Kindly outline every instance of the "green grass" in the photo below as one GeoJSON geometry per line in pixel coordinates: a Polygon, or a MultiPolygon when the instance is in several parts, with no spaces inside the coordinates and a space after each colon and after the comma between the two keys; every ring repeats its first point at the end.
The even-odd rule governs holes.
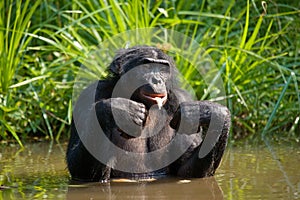
{"type": "MultiPolygon", "coordinates": [[[[2,11],[0,20],[1,78],[0,109],[1,137],[7,140],[12,136],[21,144],[20,138],[44,137],[57,140],[68,135],[72,108],[72,88],[78,69],[100,42],[109,41],[114,45],[112,37],[125,31],[148,27],[165,28],[183,33],[199,43],[199,47],[214,60],[223,80],[226,93],[223,97],[232,113],[233,128],[231,132],[231,141],[245,137],[254,140],[263,137],[298,142],[300,126],[299,118],[300,102],[299,82],[300,67],[299,48],[300,6],[297,1],[287,4],[276,1],[263,6],[250,0],[242,2],[230,1],[201,1],[200,5],[192,1],[148,1],[144,0],[118,1],[114,0],[102,1],[87,0],[61,1],[36,1],[32,2],[16,0],[14,5],[7,0],[0,4],[0,9],[5,10],[6,16],[2,11]],[[21,13],[18,18],[14,13],[21,13]]],[[[216,100],[210,96],[203,78],[178,57],[175,58],[181,73],[196,92],[197,98],[216,100]]],[[[92,69],[92,71],[101,76],[105,75],[105,69],[92,69]]]]}
{"type": "MultiPolygon", "coordinates": [[[[12,80],[17,72],[17,68],[21,68],[20,64],[23,57],[22,55],[31,39],[32,38],[25,34],[27,32],[30,25],[30,20],[36,9],[39,5],[41,1],[37,0],[34,4],[30,5],[30,0],[26,0],[24,1],[1,1],[0,6],[0,67],[0,100],[1,104],[0,109],[0,124],[2,124],[1,132],[8,130],[19,144],[22,146],[20,139],[13,126],[13,122],[9,121],[7,115],[19,109],[14,105],[15,101],[11,95],[11,89],[16,88],[22,83],[12,86],[12,80]]],[[[35,79],[27,80],[23,84],[27,84],[39,78],[37,76],[35,79]]]]}

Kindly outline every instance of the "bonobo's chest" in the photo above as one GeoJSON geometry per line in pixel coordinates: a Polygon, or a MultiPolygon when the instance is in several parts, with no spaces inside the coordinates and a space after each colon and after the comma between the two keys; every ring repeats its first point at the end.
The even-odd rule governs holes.
{"type": "Polygon", "coordinates": [[[170,118],[167,113],[164,109],[158,109],[154,107],[148,111],[148,114],[145,123],[143,127],[141,127],[141,132],[139,137],[132,137],[130,133],[126,133],[118,128],[114,129],[111,134],[111,139],[113,143],[122,149],[126,151],[140,153],[145,153],[154,151],[163,147],[167,145],[171,141],[175,134],[173,129],[169,126],[170,118]]]}

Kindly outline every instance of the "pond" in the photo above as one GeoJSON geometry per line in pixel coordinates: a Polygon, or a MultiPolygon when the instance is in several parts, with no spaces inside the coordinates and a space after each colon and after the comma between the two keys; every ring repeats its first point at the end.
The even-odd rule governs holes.
{"type": "Polygon", "coordinates": [[[25,149],[20,150],[18,146],[0,146],[0,200],[19,199],[114,199],[206,199],[300,199],[300,147],[274,146],[269,146],[263,145],[259,147],[248,146],[238,147],[228,147],[224,156],[220,167],[214,177],[199,179],[193,179],[185,180],[170,178],[153,181],[135,182],[125,182],[118,180],[108,183],[96,183],[78,184],[70,182],[65,162],[65,154],[66,144],[46,143],[36,143],[27,145],[25,149]]]}

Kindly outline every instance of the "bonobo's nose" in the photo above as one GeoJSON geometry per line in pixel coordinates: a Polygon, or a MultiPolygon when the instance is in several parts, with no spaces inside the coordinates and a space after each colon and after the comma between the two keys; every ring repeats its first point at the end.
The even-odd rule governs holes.
{"type": "Polygon", "coordinates": [[[151,81],[153,85],[154,84],[155,85],[162,84],[162,82],[161,78],[156,77],[152,77],[151,81]]]}

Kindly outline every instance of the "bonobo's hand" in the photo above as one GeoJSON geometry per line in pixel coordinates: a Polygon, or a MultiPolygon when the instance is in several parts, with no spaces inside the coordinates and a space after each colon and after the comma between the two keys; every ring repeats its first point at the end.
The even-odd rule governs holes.
{"type": "MultiPolygon", "coordinates": [[[[141,134],[141,130],[146,118],[146,113],[147,111],[144,104],[133,101],[129,99],[121,98],[111,98],[106,100],[102,100],[99,104],[100,107],[99,110],[104,119],[106,115],[110,120],[114,120],[116,124],[121,130],[127,134],[132,136],[137,137],[141,134]],[[109,117],[107,116],[109,113],[109,117]]],[[[113,123],[110,121],[106,122],[109,123],[113,123]]]]}
{"type": "Polygon", "coordinates": [[[179,107],[175,113],[173,118],[170,123],[170,126],[174,129],[180,133],[189,134],[191,134],[199,132],[199,130],[200,126],[209,124],[211,116],[211,111],[209,103],[207,105],[207,102],[203,101],[195,101],[191,102],[185,102],[181,103],[179,107]]]}
{"type": "Polygon", "coordinates": [[[125,121],[127,120],[129,124],[133,122],[137,125],[142,126],[146,118],[146,108],[144,104],[133,101],[129,99],[121,98],[111,98],[111,108],[113,115],[115,119],[118,118],[123,121],[124,119],[125,121]]]}

